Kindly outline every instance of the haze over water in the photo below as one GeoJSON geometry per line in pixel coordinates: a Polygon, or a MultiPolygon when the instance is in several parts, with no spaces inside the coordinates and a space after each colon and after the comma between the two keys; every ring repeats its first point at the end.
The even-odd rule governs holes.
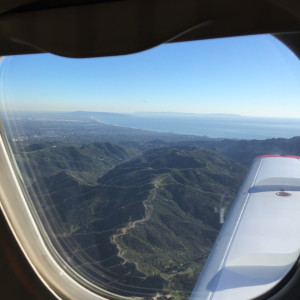
{"type": "Polygon", "coordinates": [[[213,138],[253,139],[285,138],[289,138],[300,135],[300,119],[292,118],[275,118],[253,117],[233,115],[198,115],[178,114],[141,114],[134,115],[114,114],[109,114],[95,118],[104,123],[127,127],[149,130],[182,134],[205,136],[213,138]]]}

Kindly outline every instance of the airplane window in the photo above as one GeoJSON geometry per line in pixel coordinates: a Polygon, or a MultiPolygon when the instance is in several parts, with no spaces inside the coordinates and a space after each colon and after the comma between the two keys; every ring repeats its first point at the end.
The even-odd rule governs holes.
{"type": "MultiPolygon", "coordinates": [[[[299,115],[300,73],[299,62],[295,55],[271,35],[254,36],[162,45],[153,49],[133,55],[88,59],[70,59],[46,54],[6,57],[1,61],[1,119],[30,203],[38,215],[40,231],[47,235],[48,245],[67,266],[63,268],[83,279],[85,285],[105,296],[109,294],[110,298],[127,297],[162,299],[185,299],[190,296],[232,204],[255,157],[268,154],[300,156],[300,122],[299,115]]],[[[291,197],[276,197],[288,201],[291,197]]],[[[276,193],[292,193],[283,190],[276,193]]]]}

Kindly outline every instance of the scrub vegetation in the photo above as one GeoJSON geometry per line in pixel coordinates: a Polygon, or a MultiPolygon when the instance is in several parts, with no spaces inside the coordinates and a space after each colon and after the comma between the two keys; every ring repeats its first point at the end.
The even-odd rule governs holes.
{"type": "Polygon", "coordinates": [[[227,213],[242,182],[248,167],[255,156],[268,153],[293,154],[297,155],[300,143],[299,138],[256,141],[213,139],[170,134],[163,134],[101,124],[92,120],[86,121],[85,126],[78,122],[55,122],[48,123],[44,120],[27,120],[22,119],[22,132],[12,132],[9,138],[19,167],[29,192],[53,243],[63,258],[75,269],[96,284],[115,293],[128,296],[181,299],[188,297],[191,292],[222,225],[221,211],[227,213]],[[114,132],[110,141],[108,132],[114,132]]]}

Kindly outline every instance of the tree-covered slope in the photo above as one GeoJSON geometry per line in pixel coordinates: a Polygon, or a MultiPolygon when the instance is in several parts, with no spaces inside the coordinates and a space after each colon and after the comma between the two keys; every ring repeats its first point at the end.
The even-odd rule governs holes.
{"type": "Polygon", "coordinates": [[[15,156],[18,162],[23,174],[27,174],[30,180],[40,182],[40,178],[57,174],[63,171],[74,177],[80,182],[88,184],[95,184],[98,177],[102,175],[113,167],[138,155],[138,151],[110,143],[94,143],[86,145],[82,145],[81,147],[62,143],[52,143],[50,144],[34,144],[26,146],[24,148],[17,151],[15,156]]]}
{"type": "MultiPolygon", "coordinates": [[[[65,160],[65,169],[60,168],[60,172],[53,174],[45,172],[45,180],[48,192],[43,191],[39,196],[44,198],[44,209],[48,212],[50,224],[65,250],[65,256],[71,256],[79,270],[95,275],[113,291],[129,294],[121,291],[123,285],[127,285],[131,295],[152,294],[158,292],[163,294],[174,293],[185,297],[192,289],[220,228],[220,209],[228,208],[242,182],[245,171],[244,167],[213,151],[198,147],[167,147],[153,150],[127,161],[129,153],[123,154],[120,148],[110,145],[109,157],[122,158],[124,162],[105,172],[96,171],[98,164],[102,165],[96,145],[90,145],[83,148],[73,148],[65,154],[61,153],[65,160]],[[80,160],[87,148],[90,156],[87,164],[93,164],[92,175],[97,176],[97,184],[91,185],[75,176],[74,172],[88,172],[89,165],[85,165],[82,169],[79,163],[75,168],[72,163],[74,156],[80,160]],[[58,215],[61,220],[64,233],[54,225],[58,215]],[[76,252],[67,245],[76,243],[76,252]],[[110,283],[118,279],[118,283],[110,283]]],[[[34,150],[26,154],[29,156],[39,150],[34,150]]],[[[33,185],[32,190],[38,191],[37,186],[33,185]]],[[[47,150],[51,154],[53,148],[47,150]]],[[[39,153],[38,158],[43,157],[39,153]]]]}
{"type": "Polygon", "coordinates": [[[221,139],[213,139],[204,141],[195,141],[177,142],[176,145],[194,145],[201,146],[212,149],[218,152],[223,154],[233,160],[249,167],[252,163],[255,157],[262,155],[268,154],[291,155],[300,155],[300,137],[298,136],[289,139],[281,138],[275,138],[263,140],[243,140],[221,139]]]}

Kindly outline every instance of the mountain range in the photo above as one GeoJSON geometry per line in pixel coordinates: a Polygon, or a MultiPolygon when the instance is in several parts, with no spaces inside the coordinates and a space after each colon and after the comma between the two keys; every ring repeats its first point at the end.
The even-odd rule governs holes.
{"type": "Polygon", "coordinates": [[[94,143],[79,147],[60,144],[54,145],[29,145],[17,158],[29,176],[26,182],[30,183],[29,191],[34,199],[40,199],[36,205],[48,216],[45,225],[51,228],[54,243],[60,247],[62,256],[73,263],[75,269],[89,275],[93,281],[98,280],[112,291],[123,295],[146,296],[158,294],[185,298],[191,292],[221,226],[220,208],[228,210],[241,184],[246,171],[245,167],[212,150],[197,146],[183,146],[155,148],[144,153],[109,143],[94,143]]]}

